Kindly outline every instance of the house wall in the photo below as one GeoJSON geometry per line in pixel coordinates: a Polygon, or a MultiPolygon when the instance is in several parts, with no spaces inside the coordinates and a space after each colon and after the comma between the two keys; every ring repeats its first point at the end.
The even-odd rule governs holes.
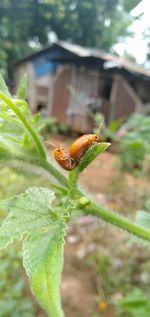
{"type": "Polygon", "coordinates": [[[136,90],[142,101],[142,105],[141,112],[144,114],[150,114],[150,82],[148,81],[146,82],[145,80],[144,82],[141,80],[137,80],[136,84],[135,85],[136,90]]]}
{"type": "Polygon", "coordinates": [[[28,100],[30,106],[33,113],[37,112],[39,106],[43,107],[44,110],[43,115],[47,115],[48,109],[51,105],[51,101],[53,76],[50,73],[40,77],[36,77],[36,76],[32,62],[26,62],[21,64],[15,69],[14,78],[14,91],[16,91],[21,77],[22,77],[24,73],[26,73],[28,77],[27,88],[27,102],[28,100]]]}
{"type": "Polygon", "coordinates": [[[150,102],[150,83],[149,81],[145,81],[138,79],[140,80],[137,80],[135,84],[136,90],[140,98],[142,99],[143,103],[148,102],[150,102]]]}
{"type": "Polygon", "coordinates": [[[70,84],[71,79],[71,75],[72,71],[70,66],[69,65],[67,66],[59,66],[57,69],[55,74],[53,78],[53,89],[52,104],[48,111],[48,115],[51,115],[57,118],[58,122],[63,123],[61,122],[66,122],[67,124],[67,111],[69,103],[69,99],[70,93],[68,89],[68,85],[70,84]]]}
{"type": "Polygon", "coordinates": [[[133,89],[132,88],[124,78],[120,76],[116,76],[113,81],[112,91],[111,93],[110,100],[111,108],[110,106],[109,118],[109,122],[114,119],[123,118],[125,118],[129,116],[132,112],[137,111],[141,111],[142,104],[140,99],[133,89]]]}
{"type": "Polygon", "coordinates": [[[109,100],[103,99],[102,102],[101,108],[101,112],[104,116],[106,124],[108,124],[110,121],[111,105],[111,104],[109,100]]]}
{"type": "Polygon", "coordinates": [[[68,122],[73,130],[79,132],[85,133],[86,132],[90,132],[92,128],[93,124],[93,122],[90,117],[88,107],[88,103],[90,102],[90,98],[94,98],[98,97],[98,87],[99,75],[98,71],[91,70],[84,67],[80,67],[72,66],[72,72],[70,84],[70,96],[69,105],[67,113],[67,118],[68,122]]]}
{"type": "MultiPolygon", "coordinates": [[[[60,123],[69,123],[72,129],[81,133],[90,132],[92,128],[92,121],[89,115],[88,104],[90,98],[100,99],[101,105],[100,111],[104,114],[107,123],[114,119],[117,119],[121,117],[127,117],[134,111],[144,112],[146,106],[142,106],[140,98],[147,100],[150,100],[150,91],[149,82],[138,79],[134,84],[136,87],[136,92],[131,86],[122,76],[107,77],[106,74],[100,73],[99,69],[94,70],[81,66],[77,66],[72,64],[54,65],[56,70],[46,73],[37,73],[36,67],[38,66],[38,71],[43,64],[38,64],[38,62],[27,61],[18,65],[15,71],[15,88],[17,87],[21,76],[26,72],[28,76],[27,99],[31,107],[33,113],[39,111],[39,106],[42,107],[42,114],[45,116],[55,116],[60,123]],[[109,88],[111,85],[110,96],[102,96],[99,91],[105,88],[109,88]],[[106,84],[104,77],[111,80],[106,84]],[[67,88],[70,86],[71,89],[67,88]]],[[[150,112],[150,103],[148,103],[148,108],[150,112]]]]}

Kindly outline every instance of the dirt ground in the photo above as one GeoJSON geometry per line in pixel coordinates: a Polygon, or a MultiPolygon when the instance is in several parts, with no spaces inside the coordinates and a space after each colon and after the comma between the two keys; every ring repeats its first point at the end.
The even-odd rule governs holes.
{"type": "MultiPolygon", "coordinates": [[[[150,279],[150,261],[147,250],[129,243],[130,239],[130,235],[101,221],[91,217],[83,217],[73,221],[69,228],[65,248],[65,259],[62,284],[62,290],[63,306],[67,317],[116,317],[115,308],[117,303],[127,291],[135,286],[137,286],[147,290],[150,279]],[[144,266],[148,267],[147,271],[143,270],[144,266]]],[[[136,178],[131,175],[121,173],[119,166],[119,158],[108,151],[99,156],[86,170],[80,177],[80,184],[88,191],[92,194],[95,200],[105,206],[127,216],[131,219],[134,219],[136,210],[143,208],[146,200],[150,195],[150,180],[147,178],[136,178]]],[[[64,142],[63,138],[54,138],[50,141],[60,145],[68,146],[68,142],[64,142]]]]}

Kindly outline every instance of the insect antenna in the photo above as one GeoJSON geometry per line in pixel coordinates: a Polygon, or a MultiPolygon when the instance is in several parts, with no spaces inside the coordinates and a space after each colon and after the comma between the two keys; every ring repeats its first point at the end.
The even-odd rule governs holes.
{"type": "Polygon", "coordinates": [[[47,148],[51,149],[52,148],[56,148],[57,146],[57,145],[53,143],[48,141],[44,141],[44,145],[45,144],[47,148]]]}
{"type": "Polygon", "coordinates": [[[96,134],[99,138],[100,134],[100,133],[104,126],[104,118],[102,118],[99,126],[96,134]]]}

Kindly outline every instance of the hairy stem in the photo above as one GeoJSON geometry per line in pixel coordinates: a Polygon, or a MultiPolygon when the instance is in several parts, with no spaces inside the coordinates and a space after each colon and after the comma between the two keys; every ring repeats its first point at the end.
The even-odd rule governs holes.
{"type": "Polygon", "coordinates": [[[69,185],[68,181],[67,176],[66,176],[61,172],[51,163],[47,161],[41,161],[40,164],[40,166],[50,173],[60,184],[68,188],[69,190],[69,185]]]}
{"type": "MultiPolygon", "coordinates": [[[[144,228],[117,214],[101,206],[97,205],[93,202],[91,202],[89,206],[82,210],[85,214],[88,214],[93,215],[106,221],[107,222],[112,224],[124,230],[141,238],[145,240],[146,240],[150,241],[150,231],[149,231],[144,228]]],[[[69,186],[67,177],[61,173],[58,169],[48,162],[41,164],[43,168],[50,172],[57,180],[60,183],[69,189],[69,186]]],[[[77,193],[80,197],[84,197],[88,198],[81,190],[77,189],[77,193]]]]}
{"type": "MultiPolygon", "coordinates": [[[[52,175],[55,177],[58,182],[70,190],[70,186],[73,181],[77,182],[75,177],[75,181],[73,177],[70,184],[68,181],[68,178],[51,163],[47,161],[46,154],[44,147],[38,135],[34,130],[24,115],[19,109],[13,101],[2,92],[0,90],[0,99],[8,105],[14,112],[23,124],[31,136],[35,144],[40,156],[40,161],[37,163],[52,175]]],[[[146,240],[150,241],[150,231],[149,231],[144,228],[137,225],[125,218],[119,215],[112,212],[101,206],[96,205],[93,201],[91,204],[83,210],[86,214],[90,214],[102,219],[109,223],[110,223],[139,237],[146,240]]],[[[81,190],[77,189],[76,192],[78,196],[86,197],[87,198],[86,196],[81,190]]]]}
{"type": "Polygon", "coordinates": [[[0,93],[0,99],[7,104],[7,106],[11,108],[23,124],[31,136],[31,137],[33,140],[39,153],[41,159],[46,160],[46,155],[45,150],[43,146],[42,142],[39,137],[23,114],[11,99],[5,95],[1,90],[0,93]]]}
{"type": "Polygon", "coordinates": [[[86,208],[86,213],[92,215],[93,215],[106,221],[116,226],[145,240],[146,240],[150,241],[150,231],[146,230],[146,229],[130,221],[124,217],[117,214],[101,206],[99,206],[94,203],[92,203],[90,207],[86,208]]]}

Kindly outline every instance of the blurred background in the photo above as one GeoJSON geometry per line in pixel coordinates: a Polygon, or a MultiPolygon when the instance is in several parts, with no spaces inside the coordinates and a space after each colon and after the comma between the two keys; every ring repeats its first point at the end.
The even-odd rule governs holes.
{"type": "MultiPolygon", "coordinates": [[[[39,112],[43,118],[42,133],[43,139],[68,148],[69,144],[76,138],[85,133],[100,133],[101,139],[112,143],[109,150],[96,159],[80,177],[81,185],[93,196],[95,200],[108,208],[112,209],[134,221],[137,210],[150,211],[150,25],[149,18],[150,4],[149,0],[33,0],[5,0],[0,2],[0,72],[4,77],[11,92],[15,94],[20,79],[25,72],[28,76],[27,93],[27,100],[34,114],[39,112]]],[[[69,227],[65,249],[65,263],[62,284],[62,294],[63,306],[67,317],[150,317],[150,259],[149,250],[142,245],[132,244],[129,235],[102,222],[91,217],[82,217],[73,220],[69,227]]],[[[42,317],[46,316],[32,296],[22,265],[20,244],[16,244],[1,252],[0,271],[0,317],[42,317]]],[[[22,192],[31,185],[49,186],[49,180],[45,180],[44,176],[35,176],[31,173],[18,171],[3,165],[0,170],[0,200],[22,192]]],[[[54,155],[52,149],[49,155],[54,155]]]]}

